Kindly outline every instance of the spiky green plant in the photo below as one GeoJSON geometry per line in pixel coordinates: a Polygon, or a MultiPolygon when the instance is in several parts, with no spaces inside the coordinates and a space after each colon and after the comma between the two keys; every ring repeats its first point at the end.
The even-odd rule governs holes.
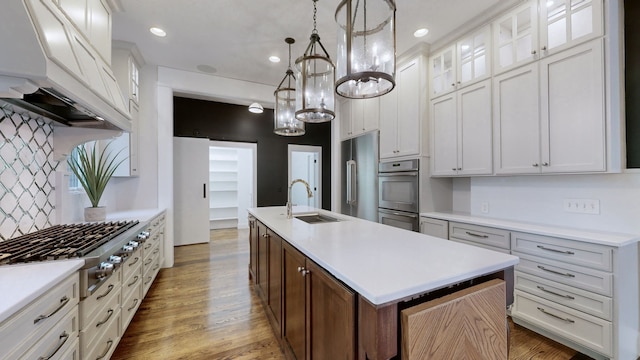
{"type": "Polygon", "coordinates": [[[110,179],[117,168],[125,159],[120,160],[117,164],[115,161],[122,149],[112,157],[107,151],[111,142],[104,147],[100,153],[97,153],[95,144],[89,151],[84,145],[80,145],[76,149],[78,156],[69,156],[67,162],[72,171],[78,179],[81,185],[84,189],[90,200],[92,207],[98,207],[100,199],[110,179]]]}

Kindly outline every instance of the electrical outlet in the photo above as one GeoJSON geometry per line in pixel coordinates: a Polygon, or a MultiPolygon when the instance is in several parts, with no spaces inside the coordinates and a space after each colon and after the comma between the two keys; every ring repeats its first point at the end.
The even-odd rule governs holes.
{"type": "Polygon", "coordinates": [[[487,214],[488,212],[489,214],[489,203],[487,202],[482,202],[480,208],[481,213],[487,214]]]}
{"type": "Polygon", "coordinates": [[[600,214],[600,204],[599,200],[595,199],[564,199],[563,206],[565,212],[576,213],[589,214],[593,214],[597,215],[600,214]]]}

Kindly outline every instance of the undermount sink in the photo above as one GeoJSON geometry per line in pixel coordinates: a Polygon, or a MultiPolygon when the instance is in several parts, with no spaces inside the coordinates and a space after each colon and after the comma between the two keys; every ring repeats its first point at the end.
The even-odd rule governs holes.
{"type": "Polygon", "coordinates": [[[296,218],[307,223],[312,224],[323,223],[338,222],[339,220],[335,218],[320,214],[316,213],[314,214],[306,214],[294,215],[294,218],[296,218]]]}

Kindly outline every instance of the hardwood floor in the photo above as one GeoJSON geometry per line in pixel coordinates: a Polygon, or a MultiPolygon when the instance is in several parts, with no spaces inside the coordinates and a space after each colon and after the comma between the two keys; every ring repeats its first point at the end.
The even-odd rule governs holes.
{"type": "MultiPolygon", "coordinates": [[[[211,231],[211,243],[176,247],[174,268],[162,269],[124,335],[111,359],[285,359],[270,327],[264,310],[248,279],[248,230],[228,229],[211,231]]],[[[511,348],[509,360],[568,360],[577,355],[575,351],[511,323],[511,348]]]]}

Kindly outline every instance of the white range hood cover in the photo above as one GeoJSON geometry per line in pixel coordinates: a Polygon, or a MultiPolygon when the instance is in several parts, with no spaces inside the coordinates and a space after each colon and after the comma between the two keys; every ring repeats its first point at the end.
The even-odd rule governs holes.
{"type": "Polygon", "coordinates": [[[62,96],[72,110],[86,114],[93,119],[67,121],[66,125],[77,127],[87,127],[131,131],[131,119],[126,102],[110,67],[110,59],[102,59],[97,52],[72,24],[52,0],[8,0],[3,3],[0,13],[0,23],[4,25],[0,35],[1,48],[0,55],[0,98],[28,100],[29,95],[41,89],[62,96]]]}

